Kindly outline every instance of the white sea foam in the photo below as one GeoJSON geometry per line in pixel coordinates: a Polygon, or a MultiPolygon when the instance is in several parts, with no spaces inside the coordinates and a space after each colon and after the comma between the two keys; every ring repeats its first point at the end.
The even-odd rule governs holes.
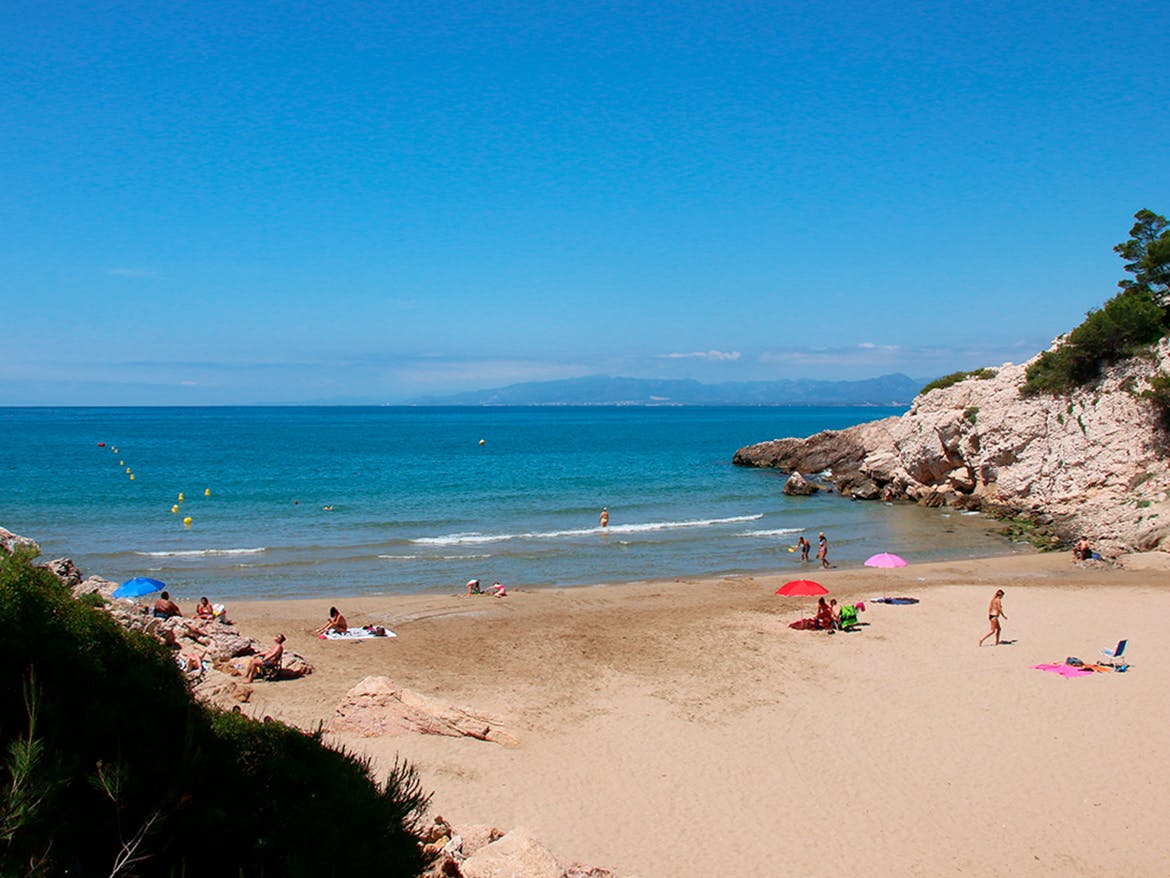
{"type": "Polygon", "coordinates": [[[737,536],[750,537],[774,537],[803,532],[804,528],[780,528],[771,530],[759,530],[747,531],[737,534],[737,536]]]}
{"type": "Polygon", "coordinates": [[[161,551],[149,552],[135,551],[135,555],[150,557],[188,557],[227,556],[259,554],[266,551],[267,547],[258,547],[256,548],[219,549],[187,550],[161,551]]]}
{"type": "Polygon", "coordinates": [[[759,520],[764,516],[757,514],[714,519],[670,521],[612,525],[604,529],[599,527],[537,532],[527,532],[507,534],[459,533],[440,536],[417,538],[410,541],[416,544],[429,545],[449,545],[490,543],[529,539],[548,539],[596,535],[604,533],[629,534],[686,528],[697,528],[759,520]]]}

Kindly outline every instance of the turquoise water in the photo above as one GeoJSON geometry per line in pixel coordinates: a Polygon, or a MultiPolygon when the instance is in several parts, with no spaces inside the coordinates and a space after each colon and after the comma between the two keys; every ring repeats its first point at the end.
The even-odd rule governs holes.
{"type": "Polygon", "coordinates": [[[218,599],[395,593],[459,589],[469,577],[515,585],[561,585],[801,568],[787,548],[802,533],[827,532],[831,561],[846,568],[879,551],[896,551],[912,560],[978,556],[1009,548],[974,518],[907,505],[853,502],[834,496],[785,498],[782,474],[731,466],[732,454],[746,444],[784,436],[804,436],[902,412],[898,408],[359,408],[0,408],[0,525],[40,542],[44,558],[71,556],[85,572],[120,581],[138,574],[163,579],[181,602],[206,594],[218,599]],[[602,505],[611,511],[608,533],[597,527],[602,505]]]}

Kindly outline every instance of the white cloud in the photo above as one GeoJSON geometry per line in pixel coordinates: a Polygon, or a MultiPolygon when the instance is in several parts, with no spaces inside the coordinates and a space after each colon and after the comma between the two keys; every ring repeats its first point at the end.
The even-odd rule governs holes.
{"type": "Polygon", "coordinates": [[[740,351],[726,352],[715,350],[709,351],[693,352],[687,353],[675,352],[661,356],[668,359],[696,359],[712,361],[738,361],[741,357],[740,351]]]}

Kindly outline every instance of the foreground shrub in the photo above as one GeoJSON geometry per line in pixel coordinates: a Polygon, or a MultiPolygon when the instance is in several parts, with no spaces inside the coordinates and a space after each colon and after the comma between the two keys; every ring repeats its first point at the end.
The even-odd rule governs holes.
{"type": "Polygon", "coordinates": [[[372,781],[366,761],[323,745],[320,738],[277,723],[260,723],[240,715],[211,712],[193,701],[167,647],[152,638],[124,630],[107,613],[80,602],[46,570],[33,565],[29,554],[9,555],[0,550],[0,876],[64,875],[320,876],[351,874],[357,862],[388,876],[416,876],[425,865],[414,827],[426,804],[412,769],[398,765],[383,788],[372,781]]]}

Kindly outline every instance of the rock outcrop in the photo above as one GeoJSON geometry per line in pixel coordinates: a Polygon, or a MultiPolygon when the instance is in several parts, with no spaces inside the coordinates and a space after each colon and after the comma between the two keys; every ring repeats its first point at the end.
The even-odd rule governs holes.
{"type": "Polygon", "coordinates": [[[821,490],[821,486],[807,479],[798,471],[794,471],[786,481],[783,491],[786,495],[803,496],[810,496],[816,494],[821,490]]]}
{"type": "MultiPolygon", "coordinates": [[[[186,667],[189,661],[195,667],[184,671],[194,696],[202,702],[227,709],[250,700],[253,688],[238,677],[243,673],[246,657],[263,652],[265,647],[259,641],[244,635],[226,619],[212,620],[178,616],[165,619],[153,617],[148,606],[112,596],[118,584],[97,576],[84,577],[72,559],[63,558],[46,562],[45,567],[78,598],[94,594],[101,596],[101,605],[122,627],[154,637],[173,649],[180,667],[186,667]]],[[[280,677],[297,677],[311,673],[313,668],[304,658],[294,653],[285,652],[280,677]]],[[[39,553],[39,546],[32,540],[0,528],[0,549],[11,552],[20,546],[39,553]]]]}
{"type": "Polygon", "coordinates": [[[1004,364],[990,378],[973,377],[917,397],[907,414],[807,437],[779,439],[742,448],[732,458],[735,464],[777,468],[790,473],[824,473],[841,494],[859,499],[913,500],[926,505],[980,509],[1004,516],[1024,515],[1062,543],[1087,535],[1096,550],[1107,557],[1131,552],[1170,549],[1170,462],[1167,433],[1152,402],[1139,396],[1153,370],[1170,371],[1170,342],[1164,339],[1156,350],[1154,363],[1147,359],[1124,362],[1108,369],[1099,382],[1064,396],[1019,396],[1027,365],[1004,364]]]}
{"type": "Polygon", "coordinates": [[[350,689],[344,701],[337,708],[329,727],[330,731],[355,733],[366,737],[410,733],[470,737],[507,746],[516,746],[519,742],[493,718],[469,709],[453,706],[405,688],[386,676],[369,676],[350,689]]]}
{"type": "Polygon", "coordinates": [[[618,878],[610,869],[575,862],[563,864],[526,829],[516,828],[506,833],[494,827],[479,825],[454,828],[440,816],[422,834],[425,850],[435,858],[423,878],[536,878],[618,878]]]}
{"type": "Polygon", "coordinates": [[[0,526],[0,549],[10,554],[14,553],[18,548],[32,551],[34,555],[39,554],[40,550],[39,546],[34,540],[14,534],[0,526]]]}

